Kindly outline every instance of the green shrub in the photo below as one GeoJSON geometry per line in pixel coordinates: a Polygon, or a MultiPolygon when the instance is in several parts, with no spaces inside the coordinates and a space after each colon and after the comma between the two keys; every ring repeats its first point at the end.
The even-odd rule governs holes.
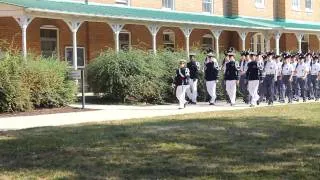
{"type": "Polygon", "coordinates": [[[68,70],[67,63],[54,59],[47,59],[38,57],[29,56],[25,62],[20,55],[7,53],[0,61],[0,71],[1,75],[0,82],[0,112],[26,111],[35,108],[47,108],[64,106],[74,101],[76,89],[75,82],[67,80],[68,70]]]}
{"type": "MultiPolygon", "coordinates": [[[[177,52],[163,51],[158,51],[156,55],[140,50],[133,49],[129,51],[120,51],[118,54],[112,50],[108,50],[104,52],[87,66],[87,77],[89,86],[94,93],[103,93],[106,99],[110,101],[122,102],[126,102],[127,100],[139,102],[157,103],[172,102],[176,101],[175,93],[171,86],[175,72],[178,67],[178,63],[179,59],[186,59],[186,54],[182,51],[177,52]]],[[[198,101],[205,101],[209,98],[206,89],[203,73],[201,70],[198,86],[198,101]]],[[[225,99],[225,95],[221,85],[223,78],[222,72],[220,75],[220,81],[217,86],[217,99],[225,99]]],[[[196,58],[200,63],[202,70],[206,54],[198,50],[196,58]]],[[[223,57],[222,53],[219,57],[223,57]]]]}

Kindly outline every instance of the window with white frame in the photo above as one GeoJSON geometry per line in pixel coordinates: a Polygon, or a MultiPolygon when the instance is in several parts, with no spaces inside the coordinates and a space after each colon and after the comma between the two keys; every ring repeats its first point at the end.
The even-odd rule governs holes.
{"type": "Polygon", "coordinates": [[[203,36],[202,37],[202,43],[201,41],[202,50],[206,51],[210,49],[214,49],[214,39],[212,35],[211,34],[207,34],[203,36]]]}
{"type": "Polygon", "coordinates": [[[165,9],[169,9],[173,10],[174,8],[174,0],[162,0],[162,7],[165,9]]]}
{"type": "Polygon", "coordinates": [[[171,30],[164,30],[163,33],[163,47],[168,50],[174,51],[175,47],[175,33],[171,30]]]}
{"type": "Polygon", "coordinates": [[[58,29],[55,27],[47,26],[45,26],[40,28],[40,37],[41,51],[41,55],[44,57],[58,57],[58,51],[59,53],[58,46],[58,29]]]}
{"type": "Polygon", "coordinates": [[[300,0],[292,0],[292,9],[297,10],[301,9],[300,8],[300,0]]]}
{"type": "MultiPolygon", "coordinates": [[[[78,68],[84,68],[85,66],[85,48],[83,47],[77,47],[77,64],[78,68]]],[[[73,48],[72,46],[69,46],[65,47],[65,58],[69,65],[72,66],[73,64],[73,48]]]]}
{"type": "Polygon", "coordinates": [[[301,49],[303,53],[304,53],[308,52],[309,48],[309,35],[307,34],[303,36],[301,43],[301,49]]]}
{"type": "Polygon", "coordinates": [[[312,0],[305,0],[305,7],[307,11],[312,11],[312,0]]]}
{"type": "Polygon", "coordinates": [[[129,50],[131,46],[131,34],[130,32],[126,30],[122,30],[119,34],[119,43],[120,49],[125,50],[129,50]]]}
{"type": "Polygon", "coordinates": [[[129,6],[130,4],[130,0],[116,0],[115,4],[116,2],[116,4],[129,6]]]}
{"type": "Polygon", "coordinates": [[[213,11],[212,12],[213,6],[212,0],[203,0],[202,6],[203,12],[208,13],[210,13],[210,15],[213,11]]]}
{"type": "Polygon", "coordinates": [[[255,0],[255,6],[258,8],[264,8],[265,6],[265,0],[255,0]]]}
{"type": "Polygon", "coordinates": [[[265,52],[266,50],[266,41],[263,34],[259,33],[256,34],[251,37],[250,46],[251,49],[256,52],[265,52]]]}

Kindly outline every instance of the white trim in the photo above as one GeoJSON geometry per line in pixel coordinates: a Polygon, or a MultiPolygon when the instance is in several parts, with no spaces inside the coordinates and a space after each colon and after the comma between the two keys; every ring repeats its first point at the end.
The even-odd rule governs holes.
{"type": "MultiPolygon", "coordinates": [[[[77,68],[85,68],[86,64],[86,48],[83,46],[77,46],[77,49],[83,49],[83,53],[84,51],[83,56],[84,66],[81,66],[77,65],[77,68]]],[[[67,53],[66,55],[67,51],[67,47],[68,48],[73,50],[73,46],[65,46],[64,51],[65,56],[64,57],[65,60],[69,65],[71,67],[74,65],[70,65],[67,59],[67,53]]]]}
{"type": "Polygon", "coordinates": [[[291,8],[293,11],[297,11],[300,12],[301,10],[301,0],[295,0],[291,0],[291,8]],[[294,2],[297,1],[298,4],[296,5],[294,5],[294,2]]]}
{"type": "MultiPolygon", "coordinates": [[[[60,57],[60,35],[59,28],[55,26],[51,25],[42,25],[44,26],[40,26],[40,30],[43,29],[56,30],[57,34],[57,48],[56,46],[57,50],[56,49],[57,53],[57,55],[56,53],[58,60],[60,57]]],[[[41,45],[41,32],[40,34],[40,43],[41,45]]],[[[40,46],[41,54],[42,52],[41,48],[42,50],[41,46],[40,46]]]]}
{"type": "MultiPolygon", "coordinates": [[[[210,2],[211,6],[210,8],[211,8],[210,12],[204,11],[204,6],[205,2],[204,1],[209,1],[207,0],[201,0],[202,2],[201,1],[202,9],[202,13],[204,14],[208,14],[209,15],[213,14],[214,10],[213,7],[214,9],[213,2],[214,4],[214,0],[210,0],[211,4],[210,2]]],[[[207,2],[206,2],[206,4],[210,4],[207,2]]]]}
{"type": "Polygon", "coordinates": [[[162,0],[161,4],[162,2],[162,8],[160,9],[164,10],[169,11],[174,11],[175,9],[175,0],[162,0]],[[164,1],[172,1],[172,7],[165,7],[164,5],[164,1]]]}
{"type": "MultiPolygon", "coordinates": [[[[141,21],[158,22],[162,22],[168,24],[168,21],[168,20],[151,19],[143,18],[130,17],[116,16],[95,15],[90,14],[74,13],[75,12],[58,11],[46,10],[35,8],[29,8],[25,10],[29,12],[35,12],[52,13],[65,15],[80,16],[94,17],[109,18],[119,19],[130,20],[141,21]]],[[[250,27],[244,26],[228,25],[224,24],[204,23],[197,23],[185,21],[170,21],[169,23],[184,24],[200,25],[209,26],[213,26],[228,27],[234,29],[240,28],[241,29],[268,29],[272,30],[272,28],[264,27],[250,27]]]]}

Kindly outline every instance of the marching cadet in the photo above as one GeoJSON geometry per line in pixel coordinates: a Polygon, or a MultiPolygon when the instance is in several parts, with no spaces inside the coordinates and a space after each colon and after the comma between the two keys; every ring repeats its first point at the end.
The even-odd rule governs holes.
{"type": "Polygon", "coordinates": [[[251,103],[250,107],[255,107],[253,106],[257,105],[257,101],[259,100],[258,90],[259,86],[259,77],[261,74],[261,73],[258,66],[256,55],[256,53],[252,52],[250,52],[251,61],[248,65],[248,69],[246,73],[248,82],[248,90],[251,96],[251,103]]]}
{"type": "Polygon", "coordinates": [[[314,96],[316,101],[319,101],[320,95],[319,87],[320,75],[320,69],[319,56],[317,55],[316,54],[313,58],[313,60],[311,66],[311,84],[313,88],[312,89],[314,96]]]}
{"type": "Polygon", "coordinates": [[[185,98],[186,92],[186,91],[189,87],[189,83],[190,75],[189,69],[186,67],[185,66],[186,61],[184,60],[180,60],[179,63],[180,67],[176,70],[175,84],[176,88],[176,96],[179,101],[179,109],[182,109],[186,107],[187,102],[185,98]]]}
{"type": "Polygon", "coordinates": [[[216,98],[216,84],[218,81],[219,75],[218,77],[219,71],[219,67],[218,62],[214,57],[213,53],[210,53],[207,55],[208,57],[205,62],[204,68],[204,72],[206,83],[206,85],[207,91],[210,96],[209,104],[212,105],[214,105],[216,98]]]}
{"type": "Polygon", "coordinates": [[[312,89],[313,89],[311,81],[312,81],[311,74],[311,70],[312,58],[312,54],[309,52],[305,54],[305,63],[307,67],[308,71],[306,82],[306,95],[308,98],[310,100],[314,98],[312,92],[313,92],[312,89]]]}
{"type": "Polygon", "coordinates": [[[195,56],[197,54],[193,53],[190,53],[190,62],[187,63],[187,68],[189,69],[190,73],[190,83],[189,81],[190,88],[188,88],[187,93],[187,95],[190,101],[190,104],[196,104],[197,102],[197,86],[199,77],[200,63],[196,61],[195,56]]]}
{"type": "Polygon", "coordinates": [[[265,90],[263,85],[263,81],[265,76],[264,75],[264,70],[263,72],[265,60],[265,54],[261,53],[263,52],[258,52],[257,56],[257,60],[258,66],[260,71],[262,72],[260,78],[259,76],[259,81],[258,94],[260,97],[258,101],[257,102],[258,106],[259,105],[261,101],[262,102],[265,96],[265,90]]]}
{"type": "Polygon", "coordinates": [[[240,68],[240,82],[239,80],[240,92],[242,93],[243,97],[243,101],[247,104],[248,104],[250,99],[249,94],[247,88],[247,82],[246,77],[247,65],[250,61],[249,52],[247,51],[243,51],[242,53],[241,51],[240,68]]]}
{"type": "MultiPolygon", "coordinates": [[[[296,73],[293,73],[292,80],[292,88],[293,98],[296,102],[297,98],[296,95],[300,93],[296,92],[297,88],[298,89],[296,73]]],[[[294,69],[294,72],[298,63],[298,55],[296,54],[292,54],[291,57],[291,63],[294,69]]]]}
{"type": "MultiPolygon", "coordinates": [[[[226,65],[229,61],[230,62],[229,56],[228,55],[228,51],[233,50],[233,48],[229,48],[231,49],[224,51],[224,53],[225,57],[222,62],[221,68],[225,74],[226,69],[226,65]]],[[[230,103],[230,98],[227,94],[226,87],[226,80],[224,79],[221,83],[223,91],[225,95],[225,98],[228,103],[230,103]]]]}
{"type": "Polygon", "coordinates": [[[226,90],[229,97],[231,106],[233,106],[235,105],[236,97],[236,87],[239,80],[239,72],[240,68],[238,62],[236,62],[234,56],[235,56],[235,52],[234,54],[233,49],[229,49],[228,53],[227,53],[229,61],[226,65],[224,76],[224,78],[226,82],[226,90]]]}
{"type": "MultiPolygon", "coordinates": [[[[297,84],[298,84],[297,88],[299,87],[301,93],[302,99],[303,97],[303,102],[306,102],[306,94],[305,90],[307,74],[308,74],[308,70],[306,65],[304,61],[305,58],[303,54],[300,54],[299,58],[299,62],[298,63],[295,71],[297,78],[297,84]]],[[[299,101],[299,99],[300,95],[298,93],[297,95],[297,101],[299,101]]],[[[298,88],[297,90],[296,88],[296,92],[299,92],[298,88]]]]}
{"type": "Polygon", "coordinates": [[[275,83],[278,73],[277,68],[278,70],[277,65],[274,59],[273,58],[273,53],[269,52],[267,55],[267,60],[264,65],[264,71],[265,77],[263,81],[263,85],[266,92],[266,96],[268,104],[269,105],[273,105],[274,97],[274,87],[275,83]]]}
{"type": "Polygon", "coordinates": [[[291,55],[289,54],[285,54],[284,57],[284,61],[282,67],[282,72],[281,70],[283,86],[282,91],[282,97],[285,97],[286,93],[288,97],[288,103],[292,103],[293,98],[292,85],[294,71],[295,67],[291,63],[291,55]]]}
{"type": "MultiPolygon", "coordinates": [[[[282,89],[281,89],[283,85],[282,86],[281,74],[278,74],[277,77],[275,84],[275,100],[279,100],[279,102],[284,102],[284,100],[282,96],[282,89]]],[[[281,56],[277,55],[275,57],[277,65],[277,72],[281,72],[282,65],[281,56]]]]}

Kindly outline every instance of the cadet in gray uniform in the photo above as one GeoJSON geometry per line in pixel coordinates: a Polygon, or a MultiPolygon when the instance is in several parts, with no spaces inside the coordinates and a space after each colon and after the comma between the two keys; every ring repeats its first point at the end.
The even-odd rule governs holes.
{"type": "MultiPolygon", "coordinates": [[[[304,102],[306,102],[306,94],[305,90],[307,77],[308,72],[308,68],[304,62],[305,57],[304,56],[303,54],[300,54],[299,58],[299,62],[298,63],[295,71],[297,78],[297,83],[300,90],[301,94],[302,97],[304,102]]],[[[298,93],[297,97],[299,98],[300,96],[298,93]]],[[[300,92],[297,90],[296,88],[296,92],[300,92]]],[[[296,100],[299,101],[299,100],[300,99],[296,100]]]]}
{"type": "Polygon", "coordinates": [[[320,69],[319,56],[317,55],[316,54],[313,58],[313,60],[311,66],[311,79],[312,91],[313,95],[314,93],[315,101],[319,101],[320,95],[319,87],[320,73],[320,69]]]}
{"type": "Polygon", "coordinates": [[[293,65],[292,65],[290,61],[291,61],[291,55],[289,54],[285,54],[284,57],[284,61],[282,67],[282,73],[281,71],[282,77],[283,86],[282,91],[282,97],[285,97],[286,94],[288,97],[288,103],[292,103],[293,98],[292,85],[294,70],[295,69],[293,65]]]}
{"type": "Polygon", "coordinates": [[[274,97],[274,88],[275,82],[277,78],[278,72],[277,64],[274,60],[272,55],[274,54],[269,53],[267,59],[266,63],[265,61],[264,69],[265,77],[263,82],[264,88],[266,91],[266,96],[268,104],[269,105],[273,105],[274,97]]]}
{"type": "Polygon", "coordinates": [[[249,53],[248,51],[244,51],[242,52],[241,52],[240,69],[240,78],[239,85],[241,94],[242,92],[243,97],[243,101],[247,104],[249,104],[250,98],[249,93],[247,89],[246,71],[247,71],[248,66],[247,66],[250,61],[249,53]]]}
{"type": "Polygon", "coordinates": [[[311,68],[312,58],[312,54],[309,52],[305,54],[305,63],[307,67],[308,71],[306,82],[306,95],[308,98],[310,100],[314,98],[312,89],[313,89],[311,81],[312,81],[311,76],[311,72],[310,74],[311,68]]]}

